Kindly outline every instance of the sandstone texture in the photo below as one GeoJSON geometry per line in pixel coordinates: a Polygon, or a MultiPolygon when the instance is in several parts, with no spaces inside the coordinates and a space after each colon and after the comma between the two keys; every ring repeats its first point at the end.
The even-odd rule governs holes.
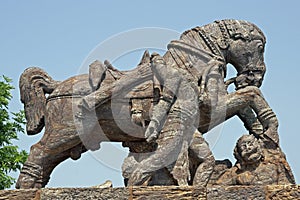
{"type": "Polygon", "coordinates": [[[244,199],[267,200],[295,200],[300,199],[300,185],[270,185],[266,186],[218,186],[203,188],[205,187],[196,187],[190,186],[184,187],[172,186],[134,187],[112,188],[56,188],[32,189],[4,190],[0,191],[0,200],[55,200],[59,199],[70,200],[76,199],[83,200],[95,199],[106,200],[149,200],[153,200],[157,199],[162,200],[166,199],[181,200],[193,200],[197,199],[202,200],[216,200],[220,199],[225,200],[240,200],[244,199]]]}

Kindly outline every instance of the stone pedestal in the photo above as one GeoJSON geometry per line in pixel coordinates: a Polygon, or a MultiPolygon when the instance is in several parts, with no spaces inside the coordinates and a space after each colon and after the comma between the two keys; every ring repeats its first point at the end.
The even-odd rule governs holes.
{"type": "Polygon", "coordinates": [[[0,191],[0,200],[8,199],[11,200],[55,200],[60,199],[71,200],[76,199],[89,200],[100,199],[107,200],[111,199],[116,200],[151,200],[155,199],[164,200],[164,199],[193,200],[197,199],[202,200],[231,200],[253,199],[258,200],[283,200],[281,199],[292,200],[300,199],[300,185],[269,185],[267,186],[218,186],[205,188],[189,186],[189,187],[164,186],[142,187],[105,188],[46,188],[38,190],[39,189],[4,190],[0,191]]]}

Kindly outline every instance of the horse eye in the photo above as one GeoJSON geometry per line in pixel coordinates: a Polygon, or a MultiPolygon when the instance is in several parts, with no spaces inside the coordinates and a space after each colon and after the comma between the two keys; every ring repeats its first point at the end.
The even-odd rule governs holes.
{"type": "Polygon", "coordinates": [[[264,46],[263,45],[259,45],[258,48],[259,51],[263,52],[264,50],[264,46]]]}

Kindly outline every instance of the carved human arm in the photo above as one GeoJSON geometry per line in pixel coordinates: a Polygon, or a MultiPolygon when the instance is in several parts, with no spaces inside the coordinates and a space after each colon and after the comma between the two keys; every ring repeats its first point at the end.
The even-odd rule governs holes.
{"type": "Polygon", "coordinates": [[[176,94],[181,81],[180,77],[177,70],[166,65],[166,64],[162,57],[157,54],[152,54],[152,62],[151,64],[154,75],[159,81],[162,86],[162,93],[160,98],[157,104],[153,106],[153,111],[151,116],[151,120],[147,129],[145,133],[145,137],[147,138],[147,142],[152,142],[157,138],[167,116],[168,112],[169,112],[176,97],[176,94]]]}
{"type": "Polygon", "coordinates": [[[164,121],[167,115],[167,114],[171,107],[171,103],[168,102],[164,100],[160,99],[158,103],[153,108],[153,110],[151,120],[149,124],[145,133],[145,136],[148,143],[152,142],[156,140],[162,127],[164,121]]]}
{"type": "Polygon", "coordinates": [[[208,66],[210,69],[207,75],[207,77],[204,77],[207,79],[207,83],[206,83],[208,99],[210,99],[210,104],[212,108],[216,107],[219,99],[220,93],[220,87],[221,83],[223,86],[224,82],[224,68],[223,66],[224,64],[216,60],[211,60],[208,64],[208,66]]]}

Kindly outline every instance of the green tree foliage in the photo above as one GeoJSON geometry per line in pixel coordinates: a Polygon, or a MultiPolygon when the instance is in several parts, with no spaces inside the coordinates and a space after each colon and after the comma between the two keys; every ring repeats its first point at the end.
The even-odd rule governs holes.
{"type": "Polygon", "coordinates": [[[0,79],[0,189],[9,188],[16,180],[7,174],[12,171],[16,171],[20,169],[22,164],[26,161],[27,157],[27,153],[23,150],[18,152],[18,147],[12,144],[12,140],[18,140],[17,132],[24,132],[23,126],[25,122],[24,112],[22,111],[15,113],[9,113],[8,108],[9,103],[12,97],[11,90],[15,88],[10,84],[11,80],[3,75],[0,79]]]}

